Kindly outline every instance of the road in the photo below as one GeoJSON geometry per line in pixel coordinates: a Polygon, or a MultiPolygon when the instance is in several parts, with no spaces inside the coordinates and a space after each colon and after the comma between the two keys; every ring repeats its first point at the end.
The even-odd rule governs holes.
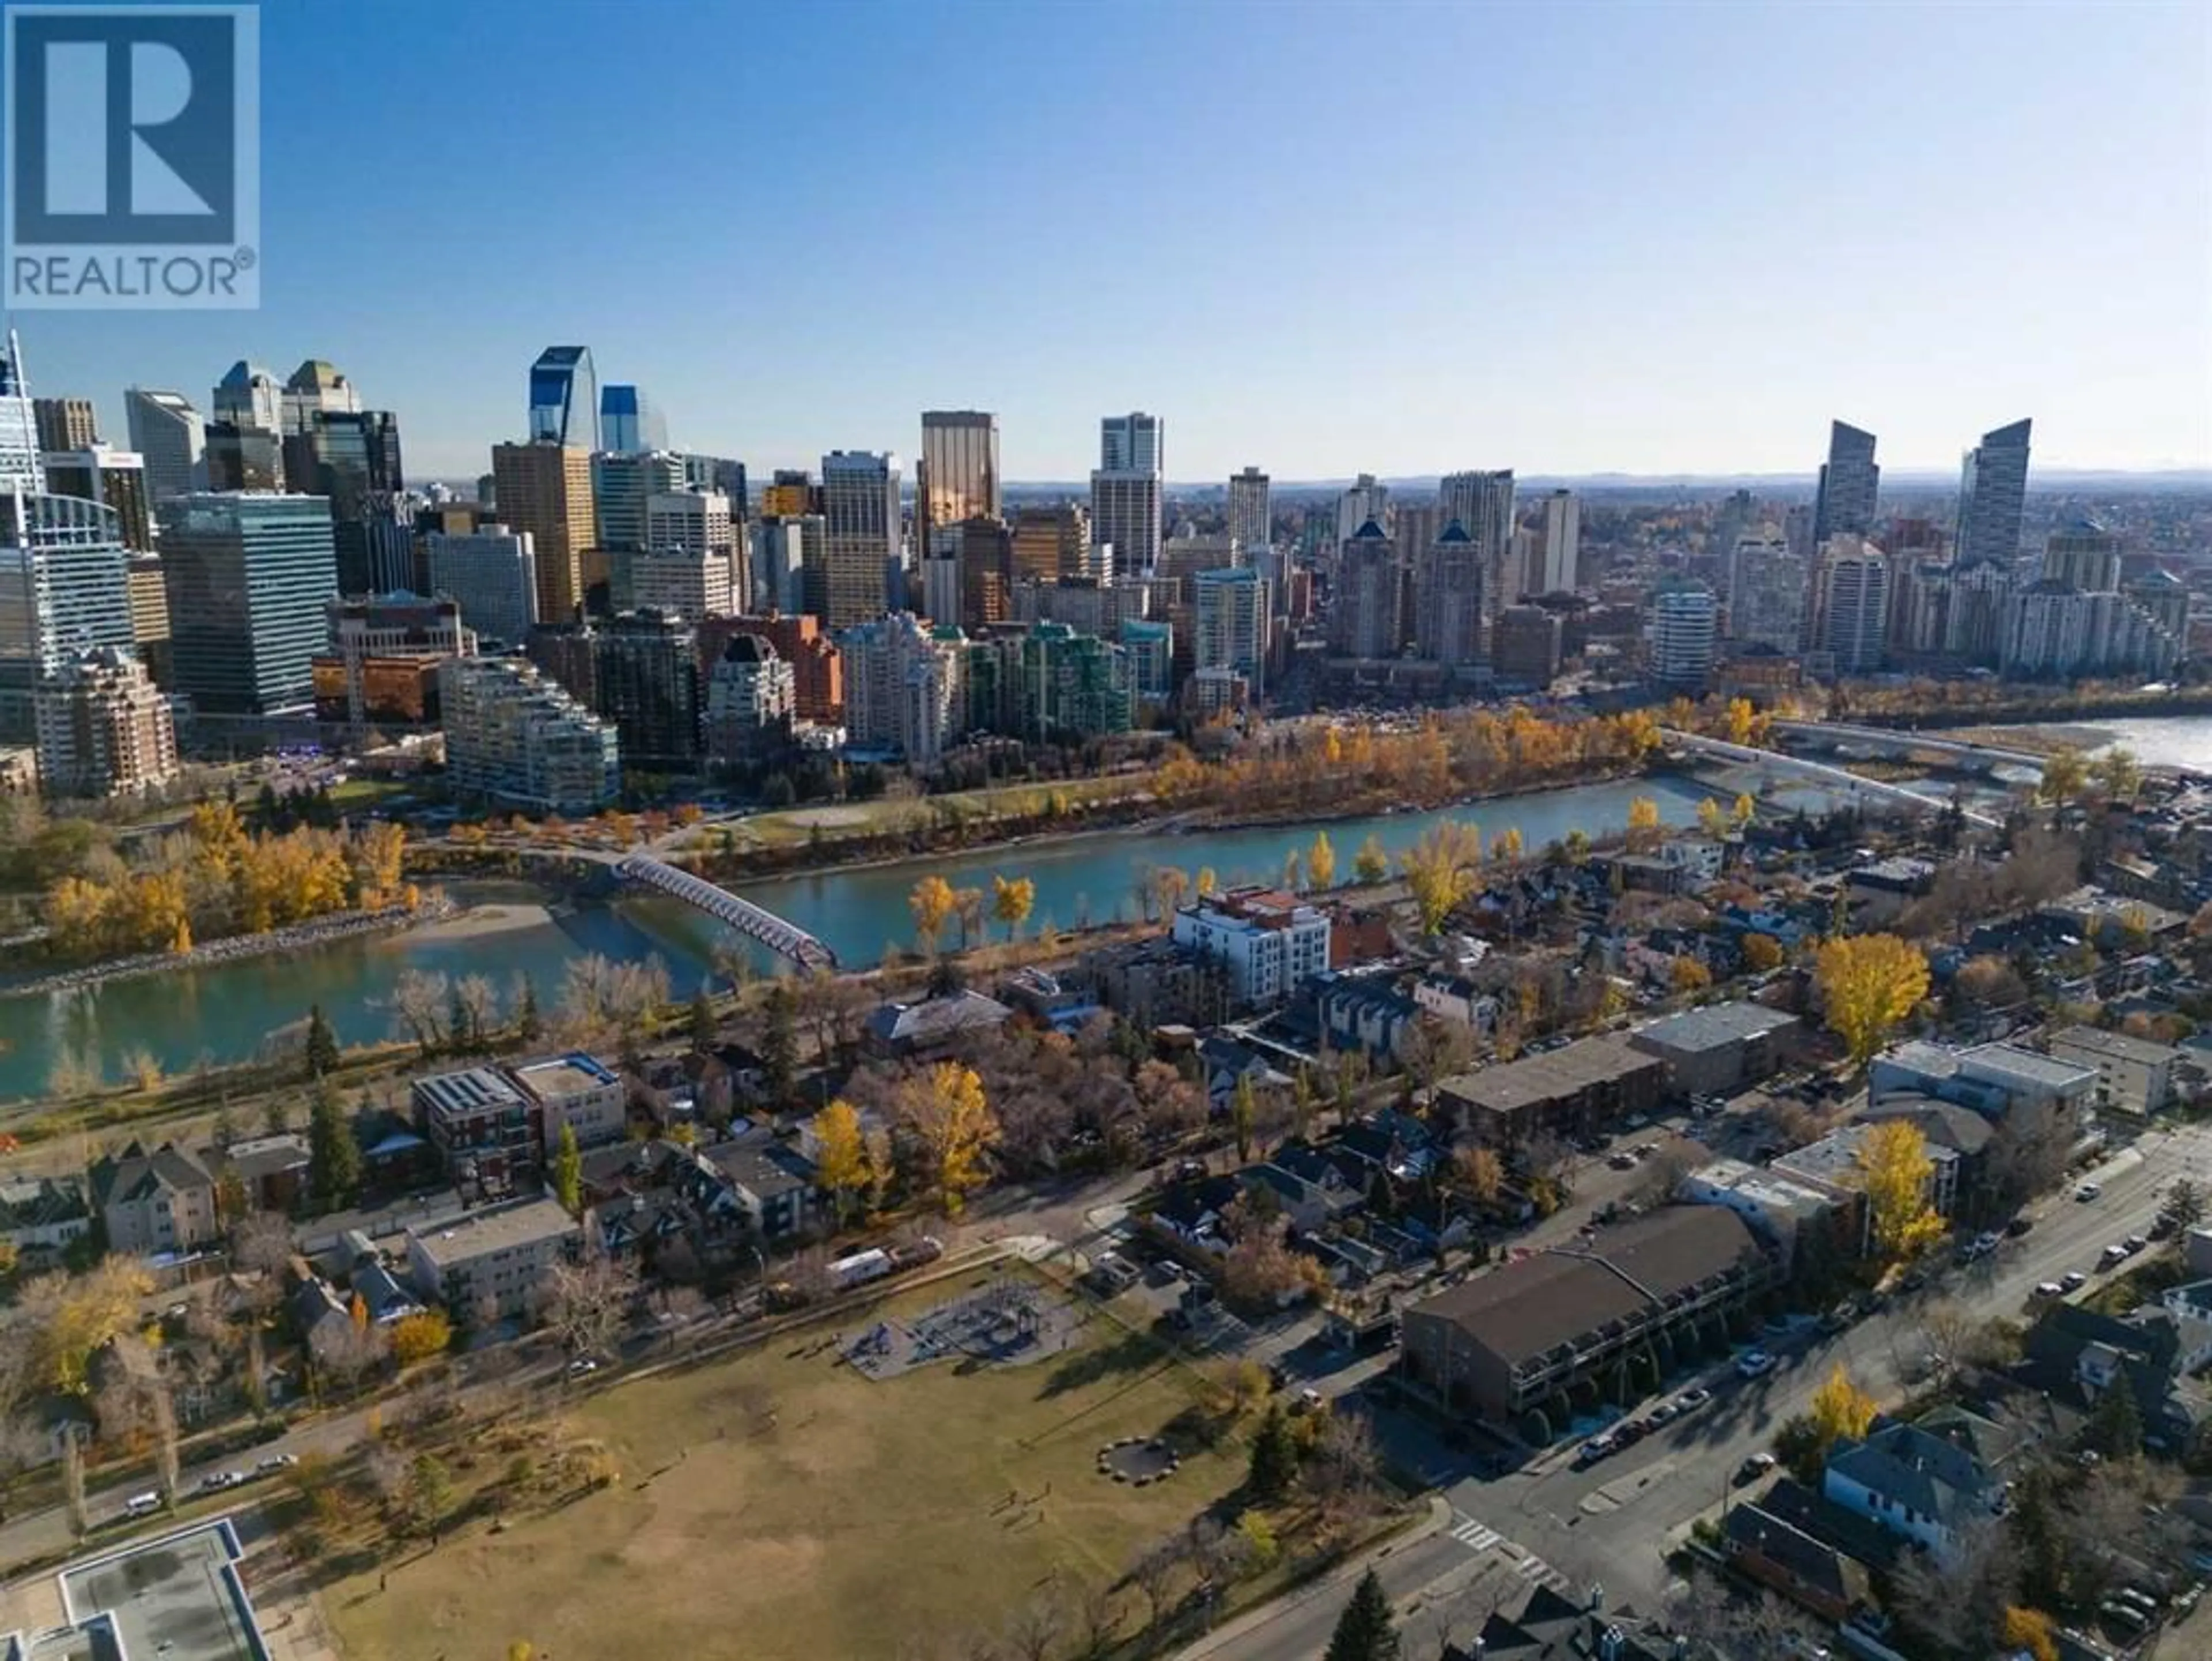
{"type": "MultiPolygon", "coordinates": [[[[1920,1374],[1927,1350],[1918,1326],[1928,1306],[1954,1301],[1981,1317],[2020,1317],[2036,1285],[2076,1269],[2091,1273],[2090,1292],[2110,1278],[2094,1272],[2104,1245],[2148,1229],[2165,1186],[2183,1174],[2212,1184],[2212,1126],[2153,1132],[2094,1171],[2103,1196],[2086,1205],[2071,1200],[2072,1184],[2040,1205],[2033,1230],[1969,1269],[1946,1265],[1924,1287],[1832,1339],[1802,1328],[1796,1337],[1770,1342],[1783,1365],[1763,1380],[1745,1382],[1724,1362],[1668,1382],[1668,1394],[1704,1382],[1715,1392],[1710,1406],[1586,1471],[1571,1469],[1572,1443],[1547,1451],[1520,1469],[1492,1479],[1472,1474],[1469,1455],[1447,1447],[1409,1415],[1378,1413],[1377,1428],[1393,1459],[1439,1492],[1451,1510],[1446,1526],[1376,1561],[1384,1585],[1417,1632],[1444,1614],[1463,1642],[1492,1606],[1540,1579],[1578,1595],[1601,1585],[1608,1605],[1655,1613],[1668,1592],[1664,1554],[1696,1518],[1717,1512],[1745,1456],[1767,1446],[1784,1421],[1806,1409],[1816,1385],[1839,1360],[1860,1384],[1887,1402],[1899,1399],[1920,1374]]],[[[1323,1649],[1349,1583],[1303,1603],[1288,1600],[1187,1654],[1215,1661],[1308,1661],[1323,1649]]]]}

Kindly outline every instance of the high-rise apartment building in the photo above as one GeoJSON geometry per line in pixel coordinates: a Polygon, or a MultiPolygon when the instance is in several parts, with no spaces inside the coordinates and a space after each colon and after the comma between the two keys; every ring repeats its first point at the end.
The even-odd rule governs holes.
{"type": "Polygon", "coordinates": [[[1456,668],[1472,668],[1480,658],[1486,574],[1477,544],[1461,523],[1454,520],[1414,561],[1416,608],[1413,630],[1417,656],[1456,668]]]}
{"type": "Polygon", "coordinates": [[[745,767],[769,764],[782,755],[790,744],[798,702],[793,665],[781,656],[769,641],[757,636],[735,635],[726,639],[708,672],[706,692],[706,755],[709,762],[720,767],[745,767]]]}
{"type": "Polygon", "coordinates": [[[621,758],[616,728],[596,716],[532,665],[515,658],[477,656],[451,658],[440,666],[441,720],[445,733],[448,787],[464,798],[480,798],[526,809],[580,817],[595,813],[617,799],[621,787],[621,758]]]}
{"type": "Polygon", "coordinates": [[[33,399],[34,423],[40,448],[45,452],[80,451],[99,443],[96,416],[91,400],[80,398],[39,398],[33,399]]]}
{"type": "Polygon", "coordinates": [[[846,630],[838,638],[844,664],[845,722],[854,745],[896,751],[911,767],[933,766],[959,733],[965,703],[963,637],[957,628],[931,628],[909,612],[883,615],[846,630]]]}
{"type": "Polygon", "coordinates": [[[801,613],[805,606],[805,578],[811,550],[820,550],[824,538],[824,523],[817,514],[791,517],[766,516],[750,529],[750,592],[741,596],[743,611],[801,613]]]}
{"type": "Polygon", "coordinates": [[[1249,550],[1270,545],[1273,537],[1271,479],[1256,466],[1248,465],[1238,473],[1230,476],[1227,490],[1227,533],[1249,550]]]}
{"type": "Polygon", "coordinates": [[[1139,411],[1102,420],[1101,465],[1091,475],[1091,531],[1094,545],[1112,547],[1115,569],[1126,573],[1149,574],[1158,560],[1164,535],[1164,424],[1160,418],[1139,411]]]}
{"type": "Polygon", "coordinates": [[[1650,662],[1652,678],[1663,686],[1686,691],[1702,688],[1711,673],[1715,656],[1717,631],[1717,604],[1712,593],[1699,585],[1663,588],[1653,599],[1650,662]]]}
{"type": "Polygon", "coordinates": [[[1570,490],[1555,490],[1545,499],[1540,529],[1540,560],[1538,569],[1530,575],[1529,587],[1536,593],[1546,594],[1571,592],[1578,586],[1580,566],[1580,514],[1578,499],[1570,490]]]}
{"type": "MultiPolygon", "coordinates": [[[[1400,501],[1394,506],[1394,522],[1388,526],[1400,548],[1406,552],[1406,561],[1415,566],[1434,547],[1449,524],[1442,516],[1440,506],[1434,501],[1400,501]]],[[[1287,598],[1278,593],[1279,602],[1287,598]]]]}
{"type": "Polygon", "coordinates": [[[1889,600],[1888,563],[1883,550],[1859,535],[1842,533],[1820,545],[1816,557],[1807,646],[1809,652],[1827,654],[1838,675],[1869,674],[1882,666],[1886,647],[1889,600]]]}
{"type": "Polygon", "coordinates": [[[2014,589],[2014,576],[2010,563],[1984,560],[1970,563],[1960,560],[1950,567],[1943,650],[1966,662],[1989,666],[1998,662],[2004,648],[2007,611],[2014,589]]]}
{"type": "Polygon", "coordinates": [[[625,453],[664,450],[669,447],[665,419],[656,404],[638,386],[626,383],[609,383],[600,390],[599,445],[606,452],[625,453]]]}
{"type": "Polygon", "coordinates": [[[1874,527],[1878,507],[1880,468],[1875,461],[1876,435],[1839,421],[1832,421],[1827,457],[1819,471],[1811,534],[1815,546],[1840,533],[1865,534],[1874,527]]]}
{"type": "Polygon", "coordinates": [[[128,557],[126,573],[127,601],[134,652],[159,686],[169,685],[170,635],[166,586],[158,554],[132,554],[128,557]]]}
{"type": "Polygon", "coordinates": [[[327,636],[326,606],[337,593],[335,551],[328,502],[317,496],[204,493],[172,499],[161,509],[161,560],[170,618],[173,688],[207,715],[263,716],[305,709],[313,703],[313,661],[327,636]]]}
{"type": "Polygon", "coordinates": [[[1336,533],[1332,547],[1335,551],[1360,534],[1362,528],[1370,521],[1387,531],[1391,523],[1390,495],[1388,486],[1379,483],[1372,473],[1358,474],[1353,484],[1340,494],[1336,511],[1336,533]]]}
{"type": "Polygon", "coordinates": [[[926,411],[921,417],[922,445],[916,478],[917,543],[923,557],[940,551],[936,542],[957,525],[973,519],[1000,517],[1002,510],[999,423],[996,415],[975,411],[926,411]]]}
{"type": "Polygon", "coordinates": [[[1402,592],[1396,545],[1376,520],[1370,519],[1341,548],[1328,623],[1328,648],[1336,656],[1373,660],[1397,658],[1402,644],[1402,592]]]}
{"type": "Polygon", "coordinates": [[[2181,635],[2134,596],[2112,591],[2083,592],[2051,581],[2039,581],[2008,599],[2000,662],[2007,676],[2065,680],[2123,672],[2163,678],[2178,664],[2184,645],[2181,635]]]}
{"type": "Polygon", "coordinates": [[[1492,667],[1500,685],[1543,691],[1557,678],[1562,664],[1564,625],[1559,617],[1537,605],[1501,607],[1493,624],[1492,667]]]}
{"type": "Polygon", "coordinates": [[[637,611],[601,621],[590,630],[596,712],[616,725],[625,759],[634,767],[684,771],[695,768],[701,752],[702,706],[698,643],[691,626],[680,618],[637,611]]]}
{"type": "Polygon", "coordinates": [[[567,622],[578,615],[584,595],[582,557],[595,544],[590,453],[582,447],[545,442],[497,445],[493,449],[495,490],[500,518],[513,528],[532,538],[539,622],[567,622]]]}
{"type": "Polygon", "coordinates": [[[1012,554],[1015,580],[1051,583],[1062,579],[1100,575],[1091,568],[1092,539],[1089,515],[1080,504],[1062,503],[1053,507],[1018,507],[1013,519],[1012,554]]]}
{"type": "Polygon", "coordinates": [[[146,790],[173,780],[179,769],[170,707],[139,662],[126,650],[107,647],[68,656],[37,689],[35,698],[36,750],[42,788],[49,796],[94,800],[146,790]]]}
{"type": "Polygon", "coordinates": [[[900,466],[895,453],[836,450],[823,457],[822,480],[824,535],[819,569],[809,568],[806,605],[829,629],[840,630],[880,616],[886,609],[886,573],[901,554],[900,466]]]}
{"type": "Polygon", "coordinates": [[[713,651],[718,654],[720,642],[737,634],[753,635],[771,643],[781,657],[793,664],[797,715],[801,721],[832,727],[844,721],[844,683],[842,654],[836,645],[823,633],[815,617],[802,615],[745,617],[714,620],[699,630],[702,642],[714,642],[713,651]]]}
{"type": "Polygon", "coordinates": [[[1517,593],[1507,593],[1509,562],[1515,522],[1515,477],[1511,469],[1483,472],[1473,471],[1445,475],[1439,480],[1439,503],[1443,523],[1457,520],[1474,540],[1482,560],[1486,580],[1484,602],[1486,617],[1520,597],[1517,593]]]}
{"type": "Polygon", "coordinates": [[[44,458],[46,488],[51,494],[97,502],[116,511],[125,546],[137,552],[152,551],[153,532],[146,476],[142,457],[95,444],[81,448],[48,450],[44,458]]]}
{"type": "Polygon", "coordinates": [[[430,592],[458,602],[462,619],[485,647],[520,648],[538,620],[534,542],[531,535],[494,522],[471,532],[427,533],[424,546],[430,592]]]}
{"type": "Polygon", "coordinates": [[[1796,654],[1803,644],[1805,602],[1808,587],[1807,566],[1779,536],[1753,533],[1739,537],[1732,551],[1729,578],[1729,635],[1739,646],[1760,645],[1784,654],[1796,654]]]}
{"type": "Polygon", "coordinates": [[[188,400],[177,392],[132,386],[125,391],[125,410],[130,447],[143,459],[149,495],[154,503],[205,488],[205,441],[203,418],[188,400]]]}
{"type": "Polygon", "coordinates": [[[2018,563],[2027,480],[2030,459],[2032,420],[2025,419],[1985,434],[1978,446],[1966,453],[1963,464],[1956,539],[1956,563],[1960,566],[1993,561],[2011,573],[2018,563]]]}
{"type": "Polygon", "coordinates": [[[582,449],[586,456],[601,447],[598,427],[599,398],[596,374],[588,347],[555,346],[547,348],[534,362],[530,372],[527,436],[532,442],[582,449]]]}
{"type": "Polygon", "coordinates": [[[1244,678],[1250,697],[1265,696],[1271,626],[1271,607],[1267,584],[1259,570],[1248,567],[1201,570],[1192,578],[1193,663],[1200,670],[1230,670],[1244,678]]]}
{"type": "Polygon", "coordinates": [[[2047,538],[2042,565],[2041,580],[2085,593],[2115,592],[2118,590],[2121,551],[2118,538],[2091,521],[2076,521],[2052,532],[2047,538]]]}

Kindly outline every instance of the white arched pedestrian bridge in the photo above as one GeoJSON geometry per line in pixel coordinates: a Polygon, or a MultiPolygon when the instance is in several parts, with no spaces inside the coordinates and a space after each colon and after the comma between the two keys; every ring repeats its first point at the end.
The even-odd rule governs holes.
{"type": "Polygon", "coordinates": [[[837,958],[828,945],[780,916],[695,874],[647,855],[635,855],[622,858],[613,865],[617,876],[624,880],[645,884],[691,905],[806,970],[835,970],[837,958]]]}
{"type": "MultiPolygon", "coordinates": [[[[1660,736],[1669,745],[1735,764],[1752,765],[1796,776],[1850,797],[1880,801],[1929,813],[1943,812],[1949,803],[1894,784],[1867,779],[1838,767],[1697,734],[1662,728],[1660,736]]],[[[1971,808],[1960,809],[1967,823],[1986,829],[1999,829],[1998,822],[1971,808]]]]}

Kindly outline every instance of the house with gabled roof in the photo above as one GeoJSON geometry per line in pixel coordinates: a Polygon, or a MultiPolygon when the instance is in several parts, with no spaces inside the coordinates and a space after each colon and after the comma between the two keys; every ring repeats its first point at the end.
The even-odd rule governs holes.
{"type": "Polygon", "coordinates": [[[1972,1449],[1951,1435],[1912,1422],[1879,1422],[1864,1439],[1840,1440],[1828,1453],[1823,1482],[1825,1497],[1900,1536],[1926,1547],[1939,1561],[1951,1561],[1972,1525],[1998,1514],[2003,1505],[2003,1483],[1972,1449]]]}
{"type": "Polygon", "coordinates": [[[103,1157],[90,1168],[91,1197],[105,1224],[110,1250],[121,1253],[155,1256],[191,1252],[216,1241],[220,1233],[214,1178],[186,1149],[166,1142],[149,1152],[135,1139],[119,1156],[103,1157]]]}

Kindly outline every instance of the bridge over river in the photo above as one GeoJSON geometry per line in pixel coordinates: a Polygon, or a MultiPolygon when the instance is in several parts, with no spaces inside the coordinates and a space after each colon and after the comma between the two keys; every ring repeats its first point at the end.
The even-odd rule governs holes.
{"type": "Polygon", "coordinates": [[[819,939],[757,904],[740,897],[695,874],[647,855],[631,854],[615,861],[612,867],[619,879],[653,887],[696,908],[792,961],[803,970],[835,970],[838,961],[835,952],[819,939]]]}

